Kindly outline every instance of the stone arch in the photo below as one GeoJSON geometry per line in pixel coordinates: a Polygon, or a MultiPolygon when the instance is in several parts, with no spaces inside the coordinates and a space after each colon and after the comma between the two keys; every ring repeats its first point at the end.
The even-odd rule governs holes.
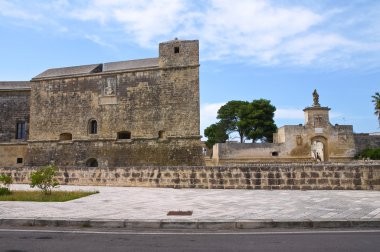
{"type": "Polygon", "coordinates": [[[316,160],[322,162],[328,161],[329,160],[328,153],[328,143],[326,138],[322,136],[317,136],[311,139],[311,157],[316,160]]]}
{"type": "Polygon", "coordinates": [[[97,159],[93,158],[89,158],[86,162],[86,167],[98,167],[98,163],[97,159]]]}

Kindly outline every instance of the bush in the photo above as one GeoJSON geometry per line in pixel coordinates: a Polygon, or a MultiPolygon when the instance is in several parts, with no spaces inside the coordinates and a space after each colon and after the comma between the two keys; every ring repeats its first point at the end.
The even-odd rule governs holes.
{"type": "Polygon", "coordinates": [[[11,193],[12,192],[8,189],[10,188],[4,187],[0,187],[0,196],[6,195],[10,195],[11,193]]]}
{"type": "Polygon", "coordinates": [[[57,168],[53,165],[50,165],[42,167],[40,169],[35,172],[31,172],[31,182],[30,186],[33,188],[36,187],[42,190],[46,195],[51,194],[52,189],[59,186],[59,185],[58,181],[54,178],[57,168]]]}
{"type": "Polygon", "coordinates": [[[376,148],[374,149],[367,149],[363,150],[360,154],[360,158],[368,158],[372,160],[380,160],[380,148],[376,148]]]}
{"type": "Polygon", "coordinates": [[[14,183],[13,182],[12,177],[9,175],[1,174],[0,177],[0,184],[4,185],[0,187],[1,188],[5,187],[8,188],[9,188],[10,184],[14,183]]]}

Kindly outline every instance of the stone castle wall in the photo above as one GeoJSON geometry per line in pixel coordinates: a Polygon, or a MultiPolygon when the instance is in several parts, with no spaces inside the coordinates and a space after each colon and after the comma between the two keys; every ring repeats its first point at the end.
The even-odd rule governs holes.
{"type": "Polygon", "coordinates": [[[79,166],[86,166],[86,161],[92,158],[97,160],[99,167],[114,167],[123,164],[124,166],[135,165],[160,165],[165,164],[169,165],[186,164],[202,164],[203,160],[200,156],[199,139],[174,139],[168,138],[164,140],[156,138],[152,139],[110,140],[90,140],[86,141],[82,140],[64,141],[34,142],[28,153],[29,158],[28,163],[34,166],[39,166],[49,164],[53,159],[56,164],[67,166],[75,164],[79,166]]]}
{"type": "Polygon", "coordinates": [[[354,138],[355,142],[356,150],[357,153],[361,153],[364,149],[371,148],[379,148],[380,146],[380,135],[371,135],[367,133],[364,133],[360,134],[354,134],[354,138]]]}
{"type": "MultiPolygon", "coordinates": [[[[180,166],[140,166],[115,168],[67,167],[60,167],[57,176],[61,184],[78,185],[94,185],[154,187],[185,188],[236,189],[280,189],[303,190],[355,190],[380,190],[380,163],[371,163],[357,162],[353,164],[308,164],[304,163],[292,164],[257,164],[234,166],[207,167],[203,166],[198,167],[180,166]]],[[[29,183],[30,172],[37,168],[0,168],[0,173],[11,174],[15,183],[29,183]]]]}
{"type": "Polygon", "coordinates": [[[30,91],[0,91],[0,142],[17,142],[21,140],[15,140],[16,134],[16,122],[26,122],[26,139],[28,135],[29,111],[30,91]]]}
{"type": "MultiPolygon", "coordinates": [[[[199,41],[181,41],[177,40],[159,44],[159,58],[148,60],[157,62],[146,67],[124,68],[110,71],[106,66],[114,63],[105,63],[103,69],[90,73],[73,75],[38,77],[32,79],[30,136],[29,140],[27,164],[31,166],[48,164],[52,161],[59,165],[80,166],[95,158],[99,167],[108,167],[136,165],[203,165],[203,160],[199,129],[199,41]],[[92,120],[97,121],[97,133],[93,134],[89,131],[92,120]],[[71,139],[60,139],[61,134],[69,134],[71,139]],[[125,132],[129,137],[119,138],[119,132],[125,132]]],[[[124,64],[133,64],[132,60],[124,64]]]]}

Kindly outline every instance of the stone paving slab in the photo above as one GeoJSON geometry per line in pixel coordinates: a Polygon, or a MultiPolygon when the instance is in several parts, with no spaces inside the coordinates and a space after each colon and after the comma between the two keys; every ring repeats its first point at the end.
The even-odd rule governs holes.
{"type": "MultiPolygon", "coordinates": [[[[187,226],[198,228],[205,226],[224,226],[229,227],[258,226],[267,224],[272,227],[284,225],[312,226],[321,223],[334,226],[331,222],[344,222],[344,225],[359,226],[368,223],[380,227],[380,191],[334,191],[258,190],[176,189],[166,188],[110,187],[83,186],[61,186],[59,190],[73,190],[98,191],[100,193],[67,202],[0,202],[0,218],[3,224],[25,220],[31,225],[49,221],[69,220],[73,223],[86,226],[91,222],[94,226],[104,225],[125,227],[130,226],[148,225],[158,227],[172,227],[187,226]],[[168,211],[193,211],[192,216],[167,216],[168,211]]],[[[16,184],[11,186],[11,190],[33,190],[27,185],[16,184]]]]}

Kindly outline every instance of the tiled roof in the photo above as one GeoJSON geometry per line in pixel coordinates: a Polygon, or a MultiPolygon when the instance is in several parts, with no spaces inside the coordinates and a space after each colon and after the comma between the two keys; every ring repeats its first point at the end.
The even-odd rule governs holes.
{"type": "Polygon", "coordinates": [[[37,79],[40,78],[45,78],[63,76],[85,74],[96,72],[103,65],[99,64],[94,64],[90,65],[76,66],[71,67],[57,68],[49,69],[43,72],[35,77],[33,77],[37,79]]]}
{"type": "Polygon", "coordinates": [[[31,88],[31,83],[28,81],[0,81],[0,90],[30,90],[31,88]]]}
{"type": "Polygon", "coordinates": [[[106,63],[103,66],[103,72],[114,71],[122,70],[137,69],[145,68],[158,67],[158,58],[147,58],[149,59],[145,59],[133,60],[116,62],[106,63]]]}
{"type": "Polygon", "coordinates": [[[137,69],[141,69],[154,67],[158,67],[158,58],[147,58],[149,59],[144,59],[125,61],[105,63],[103,64],[98,64],[79,66],[61,68],[57,68],[49,69],[40,74],[32,79],[48,78],[55,77],[60,77],[74,75],[86,74],[102,72],[107,72],[124,70],[137,69]]]}

